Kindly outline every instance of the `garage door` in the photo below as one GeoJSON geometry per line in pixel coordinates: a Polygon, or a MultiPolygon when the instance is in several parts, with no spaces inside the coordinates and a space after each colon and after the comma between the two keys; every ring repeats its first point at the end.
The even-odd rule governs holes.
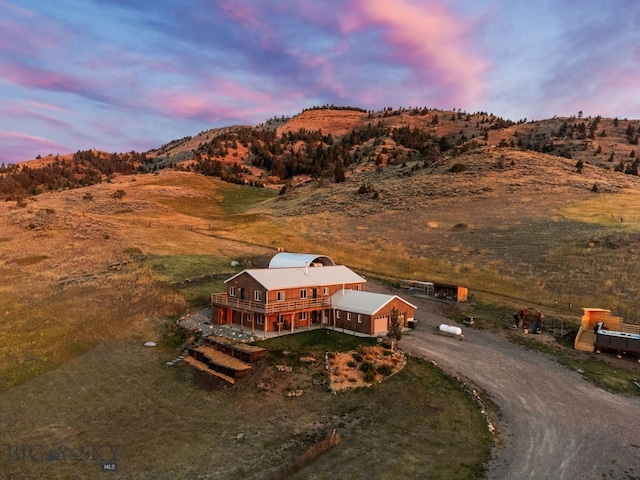
{"type": "Polygon", "coordinates": [[[383,317],[378,317],[374,319],[374,329],[373,334],[377,334],[388,330],[388,323],[389,319],[388,315],[383,317]]]}

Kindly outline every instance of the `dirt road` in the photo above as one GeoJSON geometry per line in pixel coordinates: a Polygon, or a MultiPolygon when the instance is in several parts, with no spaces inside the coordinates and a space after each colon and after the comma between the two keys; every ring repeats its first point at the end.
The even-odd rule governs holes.
{"type": "Polygon", "coordinates": [[[419,327],[403,337],[400,346],[406,351],[434,361],[446,371],[458,374],[483,391],[499,408],[501,416],[497,423],[499,440],[486,477],[490,479],[640,479],[640,397],[629,397],[611,394],[588,383],[577,373],[563,367],[544,354],[526,350],[497,335],[464,328],[464,340],[437,333],[437,326],[451,321],[439,315],[437,306],[431,301],[410,296],[410,301],[419,307],[416,317],[420,322],[419,327]]]}

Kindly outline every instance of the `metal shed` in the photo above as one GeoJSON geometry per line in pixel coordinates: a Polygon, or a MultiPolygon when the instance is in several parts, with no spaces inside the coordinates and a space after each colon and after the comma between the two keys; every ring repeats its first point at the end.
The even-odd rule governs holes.
{"type": "Polygon", "coordinates": [[[299,267],[326,266],[336,266],[334,260],[327,256],[323,255],[285,252],[280,252],[272,258],[269,264],[269,268],[286,268],[299,267]]]}

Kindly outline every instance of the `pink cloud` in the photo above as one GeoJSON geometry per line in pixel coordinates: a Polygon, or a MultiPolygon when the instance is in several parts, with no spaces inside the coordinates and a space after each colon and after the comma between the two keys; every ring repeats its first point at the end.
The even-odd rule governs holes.
{"type": "Polygon", "coordinates": [[[356,5],[358,10],[347,16],[342,25],[345,33],[375,24],[382,30],[385,40],[392,49],[392,53],[388,59],[402,64],[409,68],[420,82],[426,82],[428,88],[439,87],[451,102],[461,105],[476,103],[484,94],[484,83],[483,78],[488,69],[488,63],[475,52],[470,26],[461,21],[458,16],[433,0],[418,5],[408,0],[397,0],[391,9],[385,0],[360,0],[356,5]]]}
{"type": "Polygon", "coordinates": [[[224,78],[212,78],[208,82],[194,87],[189,91],[179,91],[168,89],[158,89],[148,94],[143,102],[164,116],[186,120],[202,120],[210,122],[215,122],[223,120],[245,123],[252,120],[256,122],[260,122],[275,114],[282,114],[284,110],[290,109],[296,100],[300,98],[302,94],[283,85],[269,87],[264,85],[259,88],[252,88],[224,78]]]}
{"type": "Polygon", "coordinates": [[[33,159],[38,155],[46,155],[50,153],[68,152],[68,148],[49,139],[41,136],[12,131],[0,130],[0,162],[11,163],[33,159]]]}
{"type": "Polygon", "coordinates": [[[32,100],[28,100],[24,102],[27,106],[35,108],[40,110],[44,110],[51,111],[64,114],[68,114],[70,111],[66,108],[56,105],[50,103],[32,100]]]}
{"type": "Polygon", "coordinates": [[[0,130],[0,138],[5,139],[15,139],[32,143],[46,144],[51,141],[41,136],[27,134],[19,132],[7,131],[0,130]]]}
{"type": "Polygon", "coordinates": [[[5,8],[15,14],[22,17],[28,18],[32,18],[36,15],[32,11],[15,5],[11,3],[4,0],[0,0],[0,8],[5,8]]]}
{"type": "Polygon", "coordinates": [[[241,24],[244,28],[253,29],[264,30],[265,24],[266,23],[261,20],[262,16],[255,3],[242,0],[235,0],[231,1],[228,0],[219,2],[219,6],[222,11],[233,20],[241,24]]]}
{"type": "Polygon", "coordinates": [[[79,89],[81,85],[75,78],[56,72],[49,71],[42,68],[38,68],[23,64],[0,65],[0,75],[10,81],[25,87],[33,87],[51,90],[61,90],[65,91],[79,89]]]}
{"type": "MultiPolygon", "coordinates": [[[[0,115],[11,118],[15,121],[26,121],[30,122],[34,120],[48,124],[59,128],[70,129],[71,127],[66,121],[62,120],[62,116],[49,115],[42,112],[47,110],[47,106],[37,106],[39,102],[25,102],[25,106],[10,104],[5,108],[0,107],[0,115]],[[27,108],[29,107],[37,107],[35,108],[27,108]]],[[[59,107],[59,110],[48,110],[67,115],[68,111],[59,107]]],[[[55,106],[51,106],[51,108],[56,108],[55,106]]]]}
{"type": "Polygon", "coordinates": [[[78,78],[71,75],[23,64],[0,64],[0,76],[11,82],[26,88],[34,88],[61,92],[74,93],[93,100],[110,103],[107,96],[103,92],[107,90],[106,86],[98,82],[93,82],[78,78]]]}

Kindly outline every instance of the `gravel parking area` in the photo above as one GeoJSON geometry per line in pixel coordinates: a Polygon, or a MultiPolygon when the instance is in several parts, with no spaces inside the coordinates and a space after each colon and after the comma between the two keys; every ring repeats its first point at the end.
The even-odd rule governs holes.
{"type": "Polygon", "coordinates": [[[410,301],[418,306],[416,317],[419,321],[418,328],[403,336],[400,346],[407,352],[434,361],[446,371],[459,375],[480,390],[498,406],[501,415],[497,423],[499,439],[487,474],[488,479],[629,479],[640,479],[640,398],[611,394],[590,384],[578,373],[563,367],[546,355],[524,349],[495,334],[463,328],[464,340],[436,333],[438,325],[451,322],[438,313],[439,305],[432,300],[410,297],[410,301]]]}

